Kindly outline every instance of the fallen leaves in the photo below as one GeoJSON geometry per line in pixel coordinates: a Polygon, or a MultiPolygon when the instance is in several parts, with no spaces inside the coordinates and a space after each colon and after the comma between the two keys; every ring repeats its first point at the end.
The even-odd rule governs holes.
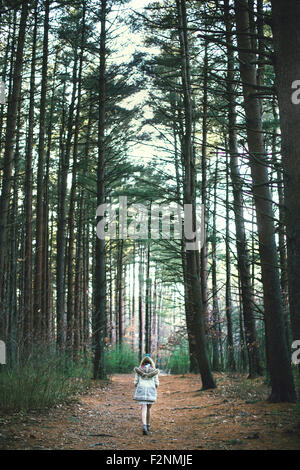
{"type": "Polygon", "coordinates": [[[101,387],[96,384],[89,392],[81,396],[79,402],[54,408],[45,413],[14,414],[0,417],[1,432],[0,439],[2,449],[124,449],[132,450],[147,449],[251,449],[300,449],[299,431],[297,427],[299,420],[294,412],[295,406],[288,404],[268,404],[265,399],[268,393],[267,387],[259,380],[252,382],[241,376],[228,377],[224,374],[216,375],[218,386],[217,390],[194,392],[202,385],[199,376],[191,374],[180,376],[162,375],[160,382],[159,399],[152,409],[152,421],[150,434],[142,437],[141,408],[132,401],[132,375],[114,375],[112,382],[101,387]],[[250,399],[256,403],[247,403],[250,399]]]}

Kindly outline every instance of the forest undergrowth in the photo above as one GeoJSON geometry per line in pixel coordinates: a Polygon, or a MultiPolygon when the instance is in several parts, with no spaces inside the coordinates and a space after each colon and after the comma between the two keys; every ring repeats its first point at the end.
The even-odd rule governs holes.
{"type": "Polygon", "coordinates": [[[270,389],[263,378],[249,380],[246,375],[221,373],[215,374],[218,389],[202,391],[200,375],[194,374],[184,374],[176,375],[161,373],[157,404],[153,405],[151,433],[143,437],[141,427],[140,406],[133,401],[133,374],[113,374],[109,381],[93,381],[89,389],[69,402],[56,405],[47,410],[34,410],[26,412],[2,413],[0,417],[0,449],[67,449],[90,450],[94,449],[117,450],[166,449],[215,450],[246,449],[250,450],[269,449],[300,449],[300,404],[283,403],[271,404],[267,400],[270,389]]]}

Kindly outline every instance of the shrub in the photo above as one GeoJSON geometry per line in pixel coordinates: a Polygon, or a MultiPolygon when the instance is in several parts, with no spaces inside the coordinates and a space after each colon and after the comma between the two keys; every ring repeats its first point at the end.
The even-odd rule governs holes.
{"type": "Polygon", "coordinates": [[[76,363],[66,357],[66,354],[60,354],[55,351],[39,351],[37,350],[25,361],[4,366],[0,374],[0,409],[6,411],[25,411],[33,409],[41,409],[46,408],[68,401],[78,393],[86,390],[89,385],[91,375],[90,364],[82,358],[76,363]]]}
{"type": "Polygon", "coordinates": [[[129,373],[133,371],[134,367],[138,365],[139,361],[138,354],[131,349],[128,345],[125,344],[121,346],[116,346],[112,349],[108,350],[105,355],[106,366],[106,370],[109,375],[116,373],[129,373]]]}
{"type": "Polygon", "coordinates": [[[187,348],[180,347],[176,347],[173,351],[172,353],[167,360],[166,365],[166,369],[171,372],[169,373],[176,374],[183,374],[188,372],[189,370],[189,353],[187,348]]]}

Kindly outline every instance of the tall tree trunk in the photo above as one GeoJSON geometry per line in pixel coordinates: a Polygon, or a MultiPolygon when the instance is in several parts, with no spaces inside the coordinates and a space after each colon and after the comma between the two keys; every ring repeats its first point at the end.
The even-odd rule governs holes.
{"type": "Polygon", "coordinates": [[[35,343],[40,343],[43,338],[44,333],[42,330],[42,294],[43,286],[42,282],[44,265],[43,264],[43,242],[44,238],[43,233],[44,228],[43,223],[43,197],[44,193],[43,189],[44,177],[45,136],[46,114],[47,77],[48,59],[48,47],[49,25],[49,0],[45,0],[45,7],[44,29],[43,48],[42,73],[41,93],[39,119],[39,131],[38,154],[37,189],[36,218],[36,240],[35,257],[34,280],[33,324],[34,336],[35,343]]]}
{"type": "MultiPolygon", "coordinates": [[[[70,193],[69,216],[68,233],[69,231],[68,258],[68,274],[67,283],[68,287],[67,294],[67,334],[66,341],[68,350],[70,351],[73,343],[72,332],[73,334],[74,297],[74,266],[75,222],[74,218],[77,187],[78,146],[80,117],[81,107],[82,77],[83,59],[85,35],[85,8],[84,6],[82,15],[81,36],[81,45],[79,61],[77,107],[75,121],[74,137],[73,156],[72,183],[70,193]]],[[[79,344],[78,332],[79,330],[79,321],[77,317],[76,323],[78,331],[74,333],[77,334],[76,341],[74,340],[74,357],[77,359],[79,344]]],[[[77,235],[77,243],[81,246],[81,240],[77,235]]],[[[78,305],[78,297],[75,309],[81,308],[78,305]]],[[[82,207],[82,199],[79,206],[82,207]]],[[[81,225],[79,228],[81,235],[81,225]]]]}
{"type": "MultiPolygon", "coordinates": [[[[104,359],[104,341],[106,310],[105,302],[106,296],[105,263],[105,241],[97,237],[96,240],[95,263],[95,271],[94,296],[95,306],[93,332],[94,342],[94,379],[102,379],[106,378],[105,364],[104,359]]],[[[97,176],[97,207],[105,202],[104,174],[105,164],[105,127],[106,115],[105,111],[106,79],[106,13],[107,4],[106,0],[102,0],[100,16],[101,19],[100,48],[99,85],[99,103],[98,138],[98,153],[97,176]]],[[[97,222],[101,221],[103,217],[98,217],[97,222]]]]}
{"type": "Polygon", "coordinates": [[[12,364],[16,359],[16,347],[17,345],[22,358],[24,353],[22,341],[17,344],[17,328],[22,328],[22,317],[18,319],[17,296],[17,285],[18,269],[17,265],[18,253],[18,240],[17,235],[18,213],[18,186],[20,157],[20,117],[21,99],[18,108],[17,128],[16,137],[16,143],[14,155],[14,167],[13,190],[13,194],[12,205],[10,213],[10,235],[9,237],[10,249],[8,265],[9,275],[9,280],[7,284],[7,296],[8,302],[7,315],[7,333],[5,339],[7,346],[7,351],[8,359],[12,364]]]}
{"type": "Polygon", "coordinates": [[[152,331],[151,338],[151,348],[150,346],[151,352],[155,350],[156,343],[157,327],[157,317],[158,297],[158,289],[157,270],[157,266],[155,266],[155,276],[154,281],[153,296],[153,300],[152,321],[152,326],[151,333],[152,331]]]}
{"type": "Polygon", "coordinates": [[[148,238],[147,243],[147,249],[146,272],[146,281],[145,304],[145,353],[151,353],[151,339],[150,341],[151,336],[150,332],[151,326],[150,312],[151,304],[151,287],[150,282],[151,284],[150,273],[150,241],[148,238]]]}
{"type": "MultiPolygon", "coordinates": [[[[11,73],[10,73],[13,62],[13,57],[15,50],[15,33],[16,25],[15,27],[16,22],[14,18],[10,12],[8,19],[9,23],[9,28],[7,38],[5,51],[3,63],[3,68],[2,79],[5,84],[7,75],[9,75],[9,82],[11,78],[11,73]],[[9,52],[11,55],[10,67],[8,71],[8,67],[9,57],[9,52]]],[[[2,146],[4,138],[2,138],[3,124],[4,117],[5,113],[4,106],[1,106],[0,109],[0,168],[1,166],[0,175],[0,180],[2,176],[2,162],[1,160],[2,146]]],[[[16,14],[16,12],[14,12],[14,17],[16,14]]]]}
{"type": "MultiPolygon", "coordinates": [[[[232,305],[231,282],[231,267],[230,244],[230,210],[229,206],[230,202],[229,187],[229,172],[227,169],[226,174],[226,256],[226,301],[226,310],[227,332],[227,345],[228,365],[228,369],[232,372],[236,371],[236,367],[234,353],[233,329],[232,322],[232,305]]],[[[230,167],[229,166],[229,156],[227,151],[226,154],[226,168],[230,167]]]]}
{"type": "Polygon", "coordinates": [[[295,97],[295,86],[299,91],[300,69],[299,59],[300,39],[299,29],[300,11],[300,3],[296,0],[272,0],[272,22],[275,50],[275,67],[280,116],[284,177],[284,193],[285,215],[287,238],[287,255],[289,300],[293,340],[300,340],[300,188],[300,141],[299,132],[300,110],[298,95],[295,97]]]}
{"type": "Polygon", "coordinates": [[[68,119],[66,145],[64,150],[61,155],[61,172],[59,182],[59,203],[57,229],[57,261],[56,272],[57,294],[57,344],[58,348],[62,348],[64,344],[65,334],[65,279],[66,235],[66,221],[67,189],[67,179],[68,175],[72,140],[75,102],[76,97],[77,69],[78,61],[77,48],[74,52],[75,54],[72,78],[72,93],[68,119]]]}
{"type": "MultiPolygon", "coordinates": [[[[184,287],[184,293],[185,313],[187,330],[189,351],[190,372],[195,373],[199,373],[199,366],[197,358],[196,349],[196,345],[195,336],[193,333],[192,319],[190,302],[189,301],[189,285],[187,275],[187,264],[185,247],[185,243],[184,239],[181,239],[180,244],[180,251],[182,266],[182,271],[184,287]]],[[[176,148],[176,145],[175,146],[175,165],[176,169],[177,191],[177,203],[180,204],[182,203],[180,195],[180,186],[182,182],[179,176],[178,160],[176,148]]],[[[176,144],[176,136],[175,134],[175,145],[176,144]]]]}
{"type": "Polygon", "coordinates": [[[139,260],[139,301],[138,305],[139,309],[139,357],[140,361],[142,359],[143,349],[143,296],[143,292],[144,282],[143,275],[144,277],[143,270],[143,247],[141,242],[140,241],[139,260]]]}
{"type": "Polygon", "coordinates": [[[233,85],[234,79],[234,59],[232,47],[232,21],[229,12],[229,0],[224,0],[226,29],[227,53],[227,89],[228,111],[228,124],[229,144],[230,160],[229,164],[230,170],[230,174],[233,187],[233,195],[234,201],[233,206],[235,218],[235,227],[239,277],[241,282],[242,308],[246,339],[246,344],[249,362],[249,378],[254,378],[262,374],[262,369],[260,363],[259,352],[257,340],[253,306],[254,304],[253,293],[251,284],[249,251],[247,245],[244,217],[243,182],[240,174],[236,128],[236,121],[235,98],[233,85]]]}
{"type": "Polygon", "coordinates": [[[50,110],[48,119],[47,142],[47,147],[45,167],[44,184],[43,216],[44,231],[43,244],[43,263],[42,294],[43,323],[42,327],[44,332],[46,342],[53,342],[53,338],[51,332],[51,295],[52,291],[51,286],[51,244],[49,239],[50,235],[49,206],[49,189],[50,177],[51,155],[52,138],[54,117],[56,84],[56,74],[58,66],[59,48],[57,48],[54,61],[50,110]]]}
{"type": "MultiPolygon", "coordinates": [[[[89,282],[90,264],[89,257],[90,259],[89,246],[89,225],[87,222],[84,228],[84,237],[83,260],[84,258],[83,264],[84,268],[83,275],[84,293],[83,304],[83,346],[85,357],[87,357],[87,350],[89,339],[89,282]]],[[[86,206],[86,195],[84,190],[84,209],[86,206]]]]}
{"type": "Polygon", "coordinates": [[[82,266],[83,262],[82,257],[82,246],[83,242],[82,238],[83,228],[83,201],[84,195],[82,190],[80,199],[78,213],[79,211],[78,225],[77,232],[76,255],[76,264],[74,286],[75,284],[74,311],[74,325],[73,358],[76,363],[79,358],[79,352],[81,348],[83,334],[82,333],[83,323],[81,320],[81,314],[82,310],[81,305],[82,287],[81,283],[82,275],[82,266]]]}
{"type": "Polygon", "coordinates": [[[117,264],[116,287],[116,314],[117,318],[118,330],[117,343],[122,347],[124,333],[123,330],[123,254],[124,240],[120,239],[117,243],[117,264]]]}
{"type": "MultiPolygon", "coordinates": [[[[288,288],[288,274],[287,261],[286,238],[285,215],[284,198],[283,175],[281,162],[277,159],[277,132],[275,128],[272,134],[272,160],[276,170],[278,201],[279,220],[278,233],[278,242],[280,265],[280,279],[283,302],[283,306],[285,326],[285,330],[289,354],[291,354],[291,349],[290,345],[291,339],[291,332],[289,319],[290,317],[289,303],[288,288]]],[[[272,105],[274,121],[278,119],[276,109],[275,98],[272,105]]]]}
{"type": "Polygon", "coordinates": [[[239,370],[243,372],[245,372],[245,371],[247,367],[246,344],[244,332],[242,305],[241,298],[242,300],[241,283],[240,278],[239,280],[239,295],[238,297],[240,301],[239,304],[239,343],[240,349],[239,353],[240,361],[240,365],[239,370]]]}
{"type": "Polygon", "coordinates": [[[207,269],[207,142],[208,120],[208,46],[206,40],[205,45],[203,71],[203,103],[202,107],[203,111],[202,126],[202,141],[201,172],[202,176],[201,187],[201,201],[204,207],[204,217],[202,221],[204,228],[204,236],[203,245],[200,252],[200,263],[201,267],[200,272],[201,286],[202,298],[206,324],[208,320],[208,301],[207,276],[208,278],[207,269]]]}
{"type": "Polygon", "coordinates": [[[33,317],[32,316],[32,258],[32,199],[33,175],[32,164],[33,142],[34,115],[35,79],[36,57],[37,22],[38,18],[37,6],[36,4],[34,15],[34,26],[32,42],[31,74],[30,79],[29,109],[28,118],[28,128],[26,152],[25,175],[24,189],[25,197],[24,205],[25,213],[25,248],[24,271],[24,315],[23,336],[24,352],[26,353],[31,344],[32,326],[33,317]]]}
{"type": "Polygon", "coordinates": [[[109,246],[109,314],[108,327],[108,331],[109,341],[112,346],[113,342],[113,253],[112,244],[110,241],[109,246]]]}
{"type": "MultiPolygon", "coordinates": [[[[85,357],[87,357],[87,347],[89,339],[89,284],[90,262],[90,252],[89,247],[90,243],[89,236],[89,223],[85,221],[84,233],[83,262],[84,269],[83,276],[84,291],[83,306],[83,337],[84,349],[85,357]]],[[[90,103],[88,116],[88,120],[86,134],[86,140],[84,150],[84,160],[88,163],[91,140],[92,117],[93,113],[93,100],[90,94],[89,99],[90,103]]],[[[87,195],[85,190],[83,190],[83,202],[84,210],[88,203],[87,195]]]]}
{"type": "Polygon", "coordinates": [[[131,315],[131,343],[132,349],[134,352],[135,348],[135,310],[136,312],[135,306],[135,302],[136,282],[136,245],[134,240],[133,242],[133,265],[132,274],[133,272],[132,279],[132,303],[131,310],[132,308],[131,315]]]}
{"type": "Polygon", "coordinates": [[[28,3],[24,1],[22,4],[22,9],[20,22],[16,56],[13,77],[13,82],[12,91],[8,101],[5,142],[5,149],[3,161],[3,170],[2,189],[0,201],[0,308],[1,312],[0,321],[0,337],[4,337],[3,324],[3,308],[2,304],[4,300],[3,296],[4,292],[4,281],[7,234],[8,218],[10,195],[12,176],[12,168],[16,130],[18,106],[20,98],[23,61],[24,44],[25,40],[26,25],[28,14],[28,3]]]}
{"type": "MultiPolygon", "coordinates": [[[[178,32],[180,44],[181,62],[181,73],[184,103],[184,117],[185,129],[183,142],[184,174],[185,172],[184,191],[184,204],[192,206],[193,220],[195,224],[195,177],[194,170],[195,168],[192,141],[192,113],[191,90],[190,74],[189,47],[187,36],[186,0],[176,0],[178,20],[178,32]]],[[[206,348],[205,325],[201,291],[201,285],[198,273],[196,250],[186,250],[187,270],[187,277],[189,286],[190,298],[189,297],[190,306],[192,328],[196,343],[196,351],[202,382],[203,389],[215,388],[216,386],[211,371],[206,348]]],[[[192,240],[186,240],[187,243],[192,240]]]]}
{"type": "MultiPolygon", "coordinates": [[[[190,367],[190,372],[195,373],[199,373],[199,367],[196,352],[196,345],[195,338],[193,334],[191,320],[190,307],[188,299],[188,289],[189,289],[187,277],[185,243],[183,239],[181,239],[180,244],[180,251],[182,267],[182,271],[184,287],[184,295],[185,311],[187,331],[188,339],[190,367]]],[[[176,182],[176,201],[178,205],[182,205],[183,201],[181,195],[182,179],[180,175],[179,168],[179,162],[177,138],[176,128],[174,125],[173,132],[174,140],[175,160],[176,182]]],[[[184,163],[182,160],[182,167],[184,173],[184,163]]],[[[180,115],[178,117],[181,123],[180,115]]],[[[182,134],[183,136],[183,129],[182,134]]]]}
{"type": "Polygon", "coordinates": [[[251,51],[251,42],[249,34],[249,14],[246,0],[235,0],[236,25],[237,29],[237,40],[239,51],[240,72],[243,85],[244,104],[245,108],[249,156],[253,185],[253,192],[256,212],[264,298],[264,313],[269,364],[269,369],[272,388],[270,400],[274,402],[289,401],[295,401],[296,397],[284,331],[284,326],[282,304],[274,226],[272,204],[269,186],[268,172],[265,160],[265,151],[263,137],[263,130],[259,99],[255,96],[254,91],[257,84],[255,60],[255,56],[251,51]]]}
{"type": "Polygon", "coordinates": [[[214,191],[213,208],[212,219],[213,217],[212,226],[212,243],[211,241],[212,249],[212,269],[211,267],[212,275],[212,295],[213,299],[212,312],[212,340],[213,354],[212,369],[215,371],[220,371],[219,343],[219,329],[220,317],[218,297],[217,278],[217,238],[216,221],[217,199],[217,192],[218,170],[218,152],[216,158],[216,165],[214,179],[214,191]]]}

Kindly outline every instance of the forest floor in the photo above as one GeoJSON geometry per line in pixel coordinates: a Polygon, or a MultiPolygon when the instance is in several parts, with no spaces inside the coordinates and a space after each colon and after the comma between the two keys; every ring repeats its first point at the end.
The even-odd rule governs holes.
{"type": "Polygon", "coordinates": [[[47,411],[9,414],[0,414],[0,449],[14,450],[18,449],[35,450],[41,449],[112,450],[176,450],[192,450],[203,449],[216,450],[236,449],[259,450],[273,449],[300,450],[300,421],[299,406],[287,403],[279,404],[271,404],[266,401],[269,390],[260,379],[249,381],[245,376],[237,375],[216,374],[218,388],[214,390],[201,391],[201,377],[190,374],[184,376],[161,374],[157,402],[152,408],[152,417],[151,430],[148,436],[142,436],[141,413],[140,406],[133,401],[133,374],[115,374],[107,384],[96,384],[86,393],[70,404],[58,406],[47,411]]]}

